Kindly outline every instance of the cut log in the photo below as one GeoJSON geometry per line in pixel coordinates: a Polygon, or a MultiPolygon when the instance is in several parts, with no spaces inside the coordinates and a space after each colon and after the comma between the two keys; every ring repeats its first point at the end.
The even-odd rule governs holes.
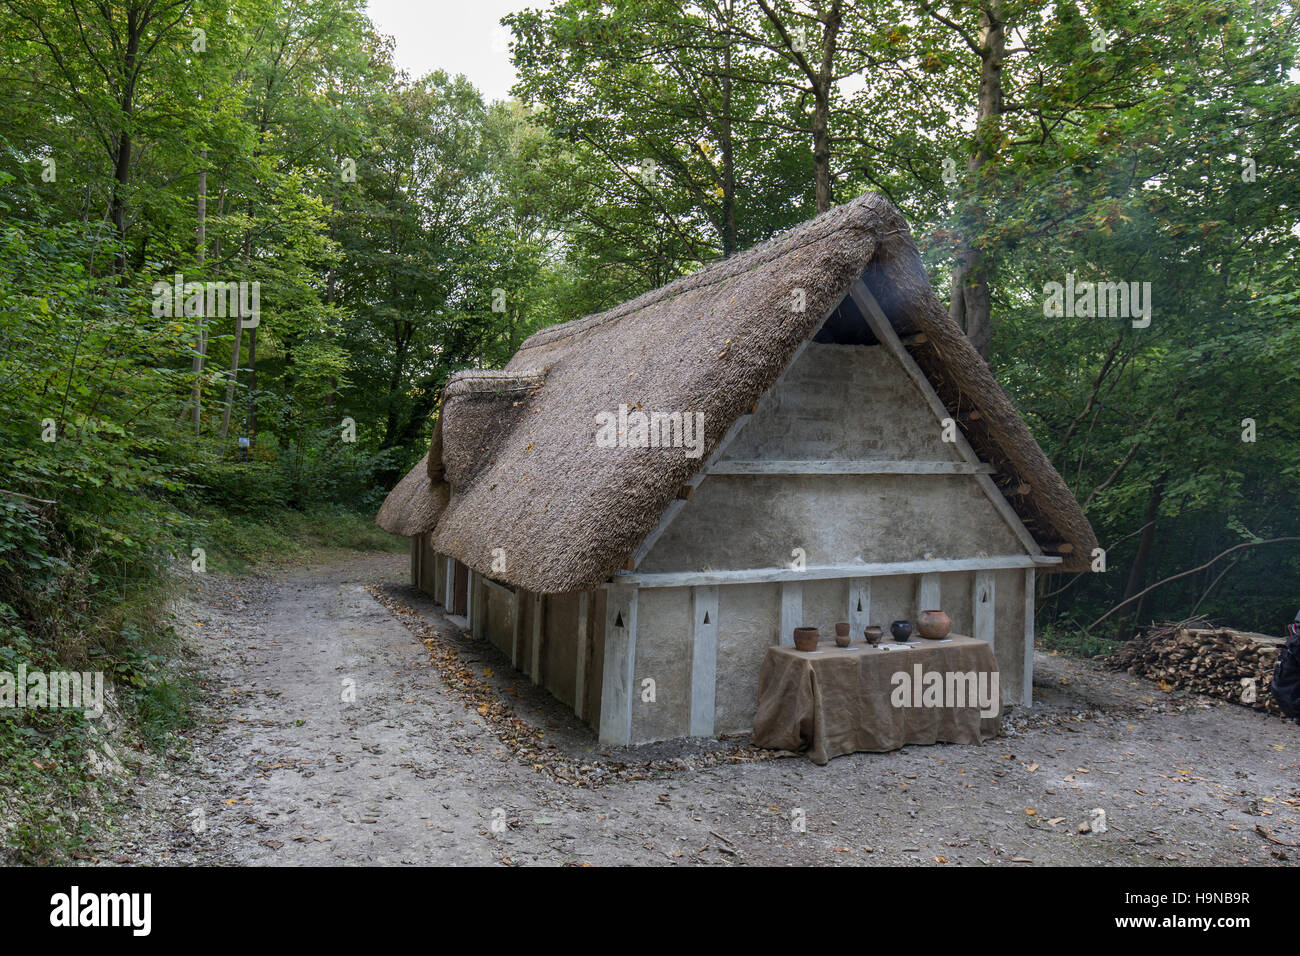
{"type": "Polygon", "coordinates": [[[1167,622],[1149,627],[1125,644],[1107,660],[1111,666],[1173,687],[1208,695],[1279,715],[1280,711],[1271,691],[1272,674],[1284,639],[1211,626],[1202,621],[1177,623],[1167,622]]]}

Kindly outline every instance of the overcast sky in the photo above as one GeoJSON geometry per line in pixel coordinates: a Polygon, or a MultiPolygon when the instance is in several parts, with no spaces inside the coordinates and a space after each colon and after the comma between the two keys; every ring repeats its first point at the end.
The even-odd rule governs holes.
{"type": "Polygon", "coordinates": [[[498,24],[502,16],[515,10],[551,6],[550,0],[367,0],[368,14],[379,30],[395,37],[395,60],[398,67],[406,70],[415,78],[439,67],[449,73],[464,73],[487,99],[505,99],[515,78],[507,47],[509,33],[498,24]]]}

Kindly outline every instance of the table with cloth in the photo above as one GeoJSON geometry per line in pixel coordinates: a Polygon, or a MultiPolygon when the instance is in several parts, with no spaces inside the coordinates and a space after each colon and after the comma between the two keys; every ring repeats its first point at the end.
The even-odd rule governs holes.
{"type": "Polygon", "coordinates": [[[947,706],[895,706],[896,672],[905,673],[911,686],[919,663],[922,675],[934,671],[942,675],[975,673],[978,687],[997,687],[990,675],[997,673],[996,659],[990,644],[957,634],[940,641],[917,639],[903,645],[891,643],[875,647],[858,640],[845,649],[823,642],[817,651],[805,652],[790,646],[769,647],[760,672],[752,741],[758,747],[803,752],[819,766],[837,755],[860,751],[885,752],[909,745],[944,743],[975,744],[1000,734],[1000,691],[992,694],[994,716],[982,716],[977,697],[961,707],[947,706]]]}

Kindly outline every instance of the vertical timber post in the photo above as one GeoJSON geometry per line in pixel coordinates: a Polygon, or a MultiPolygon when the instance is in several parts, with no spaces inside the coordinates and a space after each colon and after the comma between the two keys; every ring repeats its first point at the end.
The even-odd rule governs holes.
{"type": "Polygon", "coordinates": [[[1036,576],[1035,569],[1029,568],[1024,571],[1024,660],[1021,702],[1026,709],[1032,706],[1032,689],[1035,630],[1035,598],[1036,576]]]}
{"type": "Polygon", "coordinates": [[[615,587],[607,589],[604,656],[599,733],[599,743],[616,746],[627,745],[631,739],[631,724],[636,643],[637,588],[615,587]]]}
{"type": "Polygon", "coordinates": [[[693,648],[691,673],[690,736],[714,736],[718,626],[718,588],[714,586],[699,586],[691,589],[693,624],[693,648]]]}
{"type": "Polygon", "coordinates": [[[996,574],[992,571],[978,571],[974,573],[972,598],[973,620],[973,638],[987,643],[992,647],[996,648],[996,619],[995,615],[996,599],[996,574]]]}
{"type": "Polygon", "coordinates": [[[803,598],[802,583],[787,581],[781,584],[781,605],[778,644],[785,645],[793,645],[793,628],[803,625],[803,598]]]}

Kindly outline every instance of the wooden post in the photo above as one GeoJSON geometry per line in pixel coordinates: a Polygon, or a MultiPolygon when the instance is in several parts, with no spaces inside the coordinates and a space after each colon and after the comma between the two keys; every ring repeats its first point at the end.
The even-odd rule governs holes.
{"type": "Polygon", "coordinates": [[[438,561],[438,556],[433,548],[432,535],[427,533],[419,536],[419,556],[418,578],[416,586],[419,591],[436,598],[437,591],[436,578],[436,569],[438,561]]]}
{"type": "Polygon", "coordinates": [[[541,647],[544,630],[544,596],[539,593],[533,596],[532,612],[531,669],[531,680],[534,685],[540,684],[541,652],[541,647]]]}
{"type": "Polygon", "coordinates": [[[864,629],[871,623],[870,618],[871,587],[870,578],[849,578],[849,603],[847,620],[850,624],[850,636],[856,639],[862,638],[864,629]]]}
{"type": "Polygon", "coordinates": [[[996,647],[996,623],[995,610],[996,602],[995,571],[977,571],[974,575],[972,597],[973,621],[973,637],[996,647]]]}
{"type": "Polygon", "coordinates": [[[411,559],[410,566],[411,586],[418,589],[420,582],[420,571],[422,551],[422,547],[421,536],[417,536],[410,537],[411,549],[411,559]]]}
{"type": "Polygon", "coordinates": [[[575,673],[575,714],[580,719],[584,718],[589,648],[589,626],[590,596],[587,591],[579,594],[577,646],[575,673]]]}
{"type": "Polygon", "coordinates": [[[481,639],[485,636],[486,628],[486,616],[485,612],[486,594],[486,586],[482,575],[471,571],[469,585],[470,594],[468,608],[469,612],[471,633],[477,639],[481,639]]]}
{"type": "Polygon", "coordinates": [[[620,746],[630,743],[635,657],[637,593],[636,588],[610,587],[607,593],[604,652],[599,737],[600,744],[620,746]]]}
{"type": "Polygon", "coordinates": [[[478,622],[477,607],[474,607],[474,598],[479,590],[476,586],[478,575],[471,570],[465,577],[465,622],[469,627],[469,631],[474,637],[478,637],[478,622]]]}
{"type": "Polygon", "coordinates": [[[793,645],[793,628],[803,625],[803,599],[801,582],[786,581],[781,584],[781,597],[780,630],[777,643],[784,645],[793,645]]]}
{"type": "Polygon", "coordinates": [[[918,618],[921,611],[941,609],[940,578],[937,573],[925,573],[918,576],[916,594],[916,610],[918,618]]]}
{"type": "Polygon", "coordinates": [[[1035,569],[1025,569],[1024,589],[1024,663],[1021,702],[1024,707],[1028,708],[1032,706],[1032,689],[1035,625],[1034,621],[1035,607],[1035,592],[1036,582],[1035,569]]]}
{"type": "Polygon", "coordinates": [[[718,591],[717,586],[692,587],[693,643],[691,678],[690,736],[713,736],[716,694],[718,591]]]}
{"type": "Polygon", "coordinates": [[[519,657],[523,610],[524,590],[516,587],[514,594],[513,609],[513,625],[511,651],[511,666],[517,669],[519,665],[519,657]]]}
{"type": "Polygon", "coordinates": [[[446,558],[445,567],[445,594],[444,607],[447,614],[454,614],[454,591],[455,569],[455,559],[450,556],[446,558]]]}

